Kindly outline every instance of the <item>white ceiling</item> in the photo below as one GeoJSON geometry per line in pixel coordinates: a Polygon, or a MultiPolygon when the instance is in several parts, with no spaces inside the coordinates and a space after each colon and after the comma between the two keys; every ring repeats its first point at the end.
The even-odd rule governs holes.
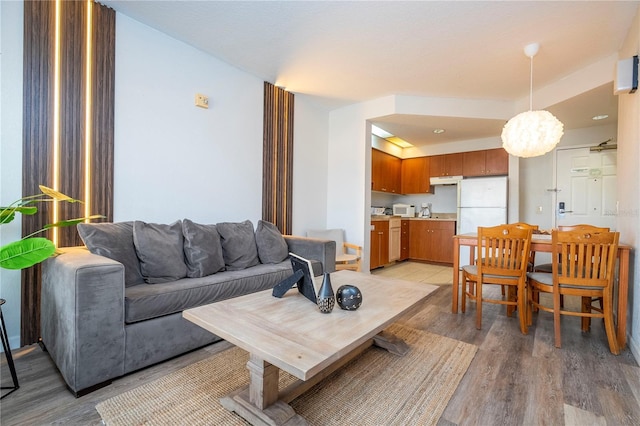
{"type": "MultiPolygon", "coordinates": [[[[568,2],[486,1],[160,1],[102,0],[105,5],[227,62],[260,78],[297,93],[313,96],[329,108],[395,94],[434,97],[515,101],[529,97],[529,59],[523,55],[523,46],[538,41],[542,47],[534,60],[534,87],[545,86],[616,53],[620,48],[639,6],[640,1],[568,2]]],[[[376,120],[379,126],[415,144],[433,143],[433,127],[448,129],[436,142],[500,135],[504,121],[396,115],[376,120]]],[[[597,124],[617,121],[617,98],[612,95],[612,84],[607,84],[549,108],[569,129],[594,125],[592,115],[609,113],[610,118],[597,124]]]]}

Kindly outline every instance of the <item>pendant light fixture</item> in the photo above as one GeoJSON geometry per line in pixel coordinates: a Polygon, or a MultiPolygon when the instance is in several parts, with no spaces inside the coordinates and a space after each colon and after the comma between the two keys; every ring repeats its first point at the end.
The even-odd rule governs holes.
{"type": "Polygon", "coordinates": [[[559,142],[563,134],[563,125],[554,115],[547,111],[543,110],[532,111],[532,105],[533,83],[533,58],[537,53],[539,49],[539,43],[532,43],[524,47],[524,54],[530,58],[530,98],[529,111],[521,113],[510,119],[506,124],[503,129],[501,137],[503,142],[503,147],[509,154],[523,158],[539,156],[551,151],[559,142]]]}

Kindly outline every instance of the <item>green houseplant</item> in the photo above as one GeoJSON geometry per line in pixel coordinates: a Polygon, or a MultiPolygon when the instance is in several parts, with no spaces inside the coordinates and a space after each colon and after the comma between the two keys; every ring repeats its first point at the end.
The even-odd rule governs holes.
{"type": "MultiPolygon", "coordinates": [[[[7,269],[24,269],[41,262],[55,254],[56,248],[53,242],[46,238],[34,236],[54,227],[61,227],[72,226],[85,221],[105,217],[101,215],[93,215],[88,217],[64,220],[46,225],[41,229],[18,240],[0,247],[0,267],[7,269]]],[[[40,185],[41,194],[24,197],[5,207],[0,207],[0,225],[4,225],[13,221],[18,213],[24,215],[33,215],[37,213],[39,203],[54,202],[82,203],[82,202],[50,188],[40,185]]]]}

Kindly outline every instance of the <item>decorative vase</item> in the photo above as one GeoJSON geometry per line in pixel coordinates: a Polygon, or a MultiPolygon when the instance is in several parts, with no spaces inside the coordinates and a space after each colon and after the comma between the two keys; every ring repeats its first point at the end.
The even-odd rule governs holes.
{"type": "Polygon", "coordinates": [[[333,310],[335,303],[335,296],[331,285],[330,276],[328,273],[324,273],[322,284],[317,296],[317,304],[321,313],[329,313],[333,310]]]}
{"type": "Polygon", "coordinates": [[[354,310],[358,309],[361,305],[363,300],[362,295],[360,291],[356,286],[350,285],[343,285],[337,290],[336,295],[336,301],[341,309],[346,310],[354,310]]]}

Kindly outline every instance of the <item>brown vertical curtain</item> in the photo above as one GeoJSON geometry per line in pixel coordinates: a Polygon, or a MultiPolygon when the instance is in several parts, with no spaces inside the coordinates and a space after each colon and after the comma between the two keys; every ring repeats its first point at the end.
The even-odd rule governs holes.
{"type": "MultiPolygon", "coordinates": [[[[113,169],[115,46],[115,11],[96,3],[91,3],[91,73],[87,76],[87,30],[89,3],[85,1],[60,1],[60,39],[59,158],[58,188],[54,184],[54,105],[56,1],[28,1],[24,4],[23,149],[23,196],[38,194],[40,184],[54,188],[74,198],[85,200],[91,214],[102,214],[111,222],[113,215],[113,169]],[[87,162],[85,141],[88,134],[90,142],[90,158],[87,162]],[[90,186],[90,199],[85,199],[86,184],[90,186]],[[91,87],[92,98],[87,100],[87,84],[91,87]],[[86,125],[86,107],[90,110],[89,126],[86,125]],[[85,179],[89,166],[90,183],[85,179]]],[[[21,344],[26,345],[38,341],[40,328],[40,287],[41,266],[37,265],[22,271],[21,344]]],[[[22,217],[22,233],[27,236],[53,220],[51,204],[39,205],[38,215],[22,217]]],[[[58,247],[82,245],[75,227],[59,228],[58,247]]],[[[84,205],[60,203],[59,219],[85,217],[84,205]]],[[[40,234],[52,238],[51,232],[40,234]]]]}
{"type": "Polygon", "coordinates": [[[265,81],[264,86],[264,115],[263,156],[263,204],[262,219],[276,225],[283,234],[292,234],[292,192],[293,156],[294,95],[265,81]]]}

